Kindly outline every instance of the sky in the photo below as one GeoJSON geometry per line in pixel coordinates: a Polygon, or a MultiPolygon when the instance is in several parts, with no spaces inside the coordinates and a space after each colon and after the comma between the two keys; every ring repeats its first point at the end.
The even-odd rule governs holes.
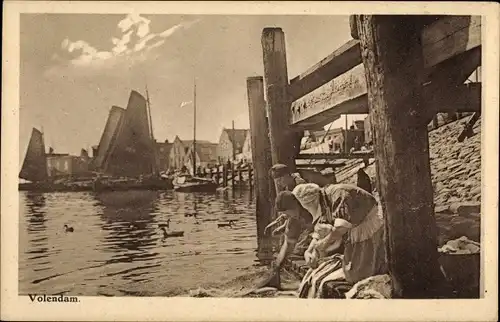
{"type": "MultiPolygon", "coordinates": [[[[193,79],[197,79],[197,139],[217,142],[223,127],[230,128],[234,119],[236,128],[250,128],[246,92],[246,77],[263,75],[261,36],[264,27],[281,27],[285,34],[289,79],[295,77],[342,45],[350,39],[348,16],[241,16],[234,15],[220,16],[116,14],[21,14],[20,27],[20,161],[24,157],[32,127],[43,129],[46,145],[54,148],[55,152],[79,154],[80,150],[98,144],[111,106],[116,105],[125,108],[131,89],[144,94],[147,83],[150,100],[154,136],[158,141],[171,140],[177,135],[182,139],[193,139],[193,104],[181,104],[193,100],[193,79]]],[[[344,119],[335,122],[334,127],[344,126],[344,119]]]]}

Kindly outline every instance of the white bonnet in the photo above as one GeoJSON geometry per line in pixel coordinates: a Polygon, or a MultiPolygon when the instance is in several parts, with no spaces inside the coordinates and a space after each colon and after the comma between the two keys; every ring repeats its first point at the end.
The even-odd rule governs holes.
{"type": "Polygon", "coordinates": [[[321,216],[320,194],[321,188],[317,184],[311,183],[306,183],[304,184],[300,184],[295,187],[292,192],[301,204],[306,210],[310,212],[314,220],[321,216]]]}

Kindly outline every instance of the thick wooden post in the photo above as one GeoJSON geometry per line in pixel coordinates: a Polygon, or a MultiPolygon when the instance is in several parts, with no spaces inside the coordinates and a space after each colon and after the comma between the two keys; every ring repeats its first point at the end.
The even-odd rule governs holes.
{"type": "Polygon", "coordinates": [[[272,239],[264,235],[264,229],[272,220],[275,195],[274,184],[268,174],[269,170],[272,166],[270,151],[271,150],[268,133],[268,126],[266,116],[266,104],[264,98],[263,78],[259,76],[247,78],[247,88],[249,113],[253,171],[249,171],[249,178],[253,177],[256,200],[257,234],[258,238],[259,258],[272,258],[272,239]]]}
{"type": "Polygon", "coordinates": [[[433,192],[430,170],[426,107],[422,105],[422,80],[423,62],[418,17],[404,16],[362,16],[356,16],[356,26],[359,37],[368,90],[369,108],[377,166],[378,188],[385,217],[387,255],[396,298],[432,298],[436,296],[436,288],[440,286],[441,276],[438,263],[437,242],[437,231],[434,213],[433,192]]]}
{"type": "Polygon", "coordinates": [[[262,39],[264,74],[267,98],[267,109],[269,121],[269,128],[272,160],[273,164],[280,163],[287,165],[294,172],[296,168],[295,163],[295,155],[298,145],[300,149],[300,138],[297,143],[297,133],[292,132],[289,127],[290,113],[290,102],[288,96],[288,80],[286,56],[285,37],[281,28],[264,28],[262,35],[262,39]]]}
{"type": "Polygon", "coordinates": [[[226,164],[223,164],[222,169],[223,183],[223,187],[227,187],[228,185],[228,168],[226,164]]]}
{"type": "Polygon", "coordinates": [[[231,182],[232,188],[234,191],[235,187],[235,174],[234,159],[232,163],[231,161],[230,167],[231,171],[231,182]]]}
{"type": "Polygon", "coordinates": [[[253,168],[249,166],[248,171],[248,184],[250,189],[254,188],[253,187],[253,177],[252,179],[253,173],[253,168]]]}

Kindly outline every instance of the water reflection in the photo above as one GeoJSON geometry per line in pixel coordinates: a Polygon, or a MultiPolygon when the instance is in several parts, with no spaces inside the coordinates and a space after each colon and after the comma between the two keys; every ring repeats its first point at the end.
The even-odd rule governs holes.
{"type": "Polygon", "coordinates": [[[241,270],[246,271],[255,264],[256,234],[254,207],[250,192],[228,191],[215,194],[141,191],[94,193],[59,193],[37,194],[20,192],[20,242],[19,289],[21,294],[34,293],[54,294],[64,292],[80,295],[168,295],[184,294],[187,289],[196,288],[204,284],[230,279],[241,274],[241,270]],[[186,232],[182,238],[164,238],[157,226],[165,223],[171,219],[171,230],[186,232]],[[216,224],[231,219],[236,220],[235,227],[219,229],[216,224]],[[65,223],[75,228],[74,233],[65,233],[62,228],[65,223]]]}
{"type": "Polygon", "coordinates": [[[156,244],[158,234],[155,230],[156,224],[156,215],[159,193],[155,191],[149,191],[121,191],[117,192],[109,191],[96,194],[97,205],[101,206],[102,210],[99,215],[102,220],[101,229],[108,233],[102,242],[103,251],[113,252],[115,254],[105,263],[130,262],[137,260],[143,260],[155,256],[157,253],[149,253],[149,248],[156,244]]]}
{"type": "Polygon", "coordinates": [[[28,231],[33,232],[42,230],[46,229],[44,224],[46,220],[45,218],[46,210],[45,212],[46,203],[46,199],[44,195],[40,193],[27,192],[25,196],[26,203],[25,204],[28,209],[28,213],[30,214],[28,221],[29,225],[28,226],[28,231]]]}

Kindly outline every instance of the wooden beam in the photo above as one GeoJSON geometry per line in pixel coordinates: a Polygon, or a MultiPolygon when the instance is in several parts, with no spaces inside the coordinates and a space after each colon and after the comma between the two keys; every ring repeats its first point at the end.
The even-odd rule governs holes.
{"type": "MultiPolygon", "coordinates": [[[[352,40],[290,82],[289,96],[295,100],[291,106],[291,116],[290,123],[298,128],[305,128],[317,125],[324,125],[330,123],[332,117],[344,114],[358,114],[360,110],[366,110],[366,99],[360,99],[364,90],[366,95],[366,83],[363,69],[358,66],[361,57],[357,57],[353,54],[360,48],[357,40],[352,40]],[[342,74],[341,72],[351,66],[355,66],[342,74]]],[[[481,18],[464,16],[445,16],[438,20],[429,18],[424,25],[421,35],[425,71],[424,75],[432,75],[436,78],[443,68],[450,70],[447,65],[448,61],[452,68],[456,68],[457,63],[479,66],[470,57],[469,52],[473,52],[480,64],[481,30],[481,18]]],[[[468,68],[462,67],[465,72],[468,68]]]]}
{"type": "Polygon", "coordinates": [[[374,156],[373,150],[369,152],[355,152],[350,154],[348,153],[307,153],[299,154],[297,158],[298,159],[306,159],[315,160],[322,159],[326,160],[349,159],[363,159],[367,157],[369,158],[373,158],[374,156]]]}
{"type": "Polygon", "coordinates": [[[422,31],[421,39],[423,46],[424,68],[428,68],[436,65],[459,54],[477,47],[481,46],[481,16],[449,16],[444,18],[440,19],[429,26],[422,31]]]}
{"type": "Polygon", "coordinates": [[[333,78],[338,76],[346,72],[357,65],[361,63],[359,44],[358,40],[351,40],[304,72],[290,81],[289,92],[291,101],[294,101],[315,89],[327,83],[333,78]]]}
{"type": "Polygon", "coordinates": [[[272,220],[274,206],[273,201],[275,197],[274,184],[267,173],[272,166],[271,150],[268,133],[268,127],[266,113],[266,103],[264,99],[264,94],[263,77],[259,76],[247,78],[247,92],[249,112],[251,142],[252,154],[252,162],[254,170],[254,190],[256,198],[256,219],[257,225],[258,259],[264,259],[268,257],[272,257],[272,240],[265,237],[264,229],[272,220]]]}
{"type": "Polygon", "coordinates": [[[432,90],[428,92],[425,87],[423,93],[425,106],[431,110],[439,112],[448,112],[446,113],[455,112],[481,112],[481,90],[482,88],[481,83],[470,83],[468,84],[464,84],[457,86],[450,86],[442,87],[440,92],[436,93],[432,90]]]}
{"type": "Polygon", "coordinates": [[[292,103],[291,110],[291,123],[303,127],[314,125],[326,125],[335,117],[342,114],[361,114],[366,113],[367,108],[366,101],[366,83],[363,64],[359,64],[347,72],[342,74],[323,86],[304,96],[292,103]]]}
{"type": "MultiPolygon", "coordinates": [[[[294,103],[292,109],[292,120],[298,127],[309,128],[316,127],[321,127],[337,119],[342,114],[368,114],[368,102],[366,84],[364,77],[363,66],[360,65],[351,71],[334,80],[339,85],[335,89],[321,95],[304,97],[294,103]]],[[[441,112],[475,112],[481,110],[481,83],[473,83],[475,84],[449,85],[445,86],[444,84],[436,88],[429,85],[423,87],[424,102],[423,106],[432,113],[441,112]]]]}
{"type": "Polygon", "coordinates": [[[415,27],[415,16],[380,16],[362,15],[357,17],[357,29],[359,34],[363,61],[368,81],[368,95],[374,142],[375,157],[377,161],[377,183],[385,221],[387,260],[394,290],[393,298],[436,298],[436,289],[444,279],[439,269],[437,247],[437,231],[434,211],[430,164],[428,155],[429,147],[427,126],[419,123],[420,115],[424,103],[422,99],[422,76],[424,64],[419,41],[419,29],[415,27]]]}

